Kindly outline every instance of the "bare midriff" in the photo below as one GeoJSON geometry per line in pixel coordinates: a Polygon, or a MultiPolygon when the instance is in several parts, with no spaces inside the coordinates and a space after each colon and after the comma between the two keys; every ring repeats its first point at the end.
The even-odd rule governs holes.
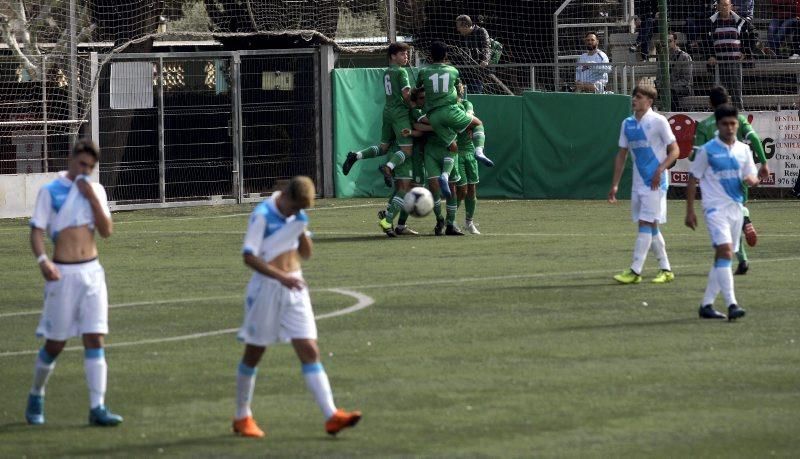
{"type": "Polygon", "coordinates": [[[89,229],[88,225],[65,228],[58,233],[54,251],[53,260],[57,263],[73,263],[90,260],[97,257],[98,254],[95,240],[94,231],[89,229]]]}
{"type": "Polygon", "coordinates": [[[301,270],[300,258],[297,250],[291,250],[277,256],[268,262],[269,265],[285,272],[292,272],[301,270]]]}

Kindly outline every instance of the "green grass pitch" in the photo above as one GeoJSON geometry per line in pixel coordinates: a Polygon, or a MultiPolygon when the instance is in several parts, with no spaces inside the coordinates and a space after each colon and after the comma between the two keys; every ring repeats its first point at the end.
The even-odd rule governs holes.
{"type": "Polygon", "coordinates": [[[81,351],[62,353],[47,390],[46,426],[27,427],[23,414],[38,342],[33,335],[41,308],[43,280],[28,247],[26,220],[0,220],[0,457],[45,456],[295,456],[688,457],[796,457],[800,448],[800,288],[800,207],[797,201],[758,201],[749,206],[761,239],[750,249],[751,273],[735,277],[737,297],[749,315],[736,323],[700,321],[696,314],[713,256],[704,223],[695,233],[683,226],[684,202],[671,201],[664,233],[677,281],[661,286],[648,283],[658,268],[651,253],[641,285],[617,286],[610,276],[628,267],[636,233],[627,201],[614,206],[601,201],[480,201],[477,213],[483,236],[432,237],[433,218],[409,222],[427,235],[389,240],[377,229],[375,213],[384,200],[322,200],[310,214],[316,254],[303,266],[317,314],[332,313],[354,305],[358,299],[329,289],[347,289],[375,299],[367,309],[318,321],[323,358],[339,407],[364,410],[362,423],[334,439],[324,433],[322,416],[304,385],[299,363],[288,346],[269,349],[260,367],[254,398],[255,417],[269,433],[264,440],[241,439],[231,435],[236,369],[243,349],[229,330],[240,326],[244,287],[250,275],[239,251],[251,206],[202,207],[117,213],[114,236],[98,244],[111,296],[108,406],[125,417],[124,425],[113,429],[87,428],[88,405],[81,351]]]}

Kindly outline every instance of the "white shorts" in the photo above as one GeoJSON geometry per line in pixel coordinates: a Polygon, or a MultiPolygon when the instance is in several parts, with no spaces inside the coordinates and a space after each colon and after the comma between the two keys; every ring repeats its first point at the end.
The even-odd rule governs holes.
{"type": "Polygon", "coordinates": [[[37,336],[56,341],[65,341],[70,338],[89,333],[108,334],[108,298],[104,270],[96,259],[88,262],[76,264],[55,264],[61,275],[61,279],[54,281],[47,281],[45,287],[44,309],[36,332],[37,336]]]}
{"type": "Polygon", "coordinates": [[[667,220],[667,211],[666,190],[649,190],[639,190],[633,189],[631,194],[632,218],[634,222],[644,221],[650,223],[657,222],[663,225],[667,220]]]}
{"type": "Polygon", "coordinates": [[[709,209],[704,209],[704,213],[706,224],[713,246],[716,247],[723,244],[731,244],[734,252],[738,251],[740,242],[743,220],[744,219],[741,206],[737,204],[731,204],[731,205],[709,209]]]}
{"type": "MultiPolygon", "coordinates": [[[[287,342],[293,339],[317,339],[317,330],[308,289],[291,290],[276,280],[256,273],[251,279],[247,287],[244,307],[245,313],[243,323],[238,334],[238,339],[248,344],[259,346],[265,346],[276,343],[287,342]]],[[[302,279],[302,273],[298,271],[290,274],[302,279]]]]}

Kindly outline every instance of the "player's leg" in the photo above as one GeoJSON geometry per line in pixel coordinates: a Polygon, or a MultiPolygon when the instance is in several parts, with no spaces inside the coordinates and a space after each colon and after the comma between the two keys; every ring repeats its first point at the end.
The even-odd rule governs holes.
{"type": "Polygon", "coordinates": [[[392,187],[392,173],[395,168],[403,164],[407,158],[412,156],[413,142],[411,135],[411,123],[407,113],[394,113],[392,114],[384,113],[384,120],[389,117],[393,136],[396,140],[398,149],[388,156],[387,160],[377,168],[383,174],[386,185],[392,187]]]}
{"type": "Polygon", "coordinates": [[[474,216],[477,204],[477,185],[479,182],[479,177],[477,161],[474,155],[467,154],[464,159],[464,167],[467,183],[465,201],[465,212],[466,216],[465,223],[465,229],[472,234],[481,234],[474,223],[474,216]]]}
{"type": "Polygon", "coordinates": [[[448,146],[443,152],[441,167],[441,173],[438,179],[440,191],[445,198],[450,198],[450,193],[448,184],[450,176],[456,164],[457,144],[456,146],[457,131],[450,126],[459,125],[459,132],[466,129],[472,119],[461,110],[454,106],[451,107],[444,107],[437,110],[429,116],[429,120],[434,133],[442,145],[448,146]]]}
{"type": "Polygon", "coordinates": [[[632,215],[637,224],[638,233],[634,246],[632,261],[629,269],[613,277],[617,282],[625,284],[633,284],[641,282],[641,275],[647,255],[652,242],[652,230],[653,224],[656,219],[656,215],[653,209],[649,209],[647,205],[649,198],[648,193],[641,193],[641,195],[634,189],[631,196],[632,215]]]}
{"type": "Polygon", "coordinates": [[[661,284],[671,282],[676,278],[672,271],[666,249],[665,241],[662,233],[659,227],[660,224],[666,223],[666,211],[667,207],[666,200],[666,190],[651,191],[652,194],[658,196],[652,199],[658,199],[657,205],[658,212],[652,228],[651,248],[659,264],[659,272],[651,282],[661,284]]]}
{"type": "Polygon", "coordinates": [[[45,387],[55,367],[55,360],[65,347],[66,341],[56,341],[48,339],[39,351],[35,362],[33,382],[29,393],[25,415],[28,423],[32,425],[39,425],[44,424],[45,420],[44,415],[44,405],[45,387]]]}
{"type": "Polygon", "coordinates": [[[428,182],[428,186],[432,194],[434,201],[433,211],[436,219],[436,225],[434,229],[434,235],[444,235],[445,224],[445,220],[442,214],[441,205],[440,176],[442,167],[440,158],[447,154],[444,147],[429,142],[426,148],[424,162],[425,160],[425,170],[428,182]]]}
{"type": "Polygon", "coordinates": [[[395,191],[390,199],[383,219],[379,221],[379,226],[387,236],[392,237],[396,236],[392,223],[395,217],[403,210],[404,198],[410,188],[411,176],[411,167],[410,162],[398,167],[395,171],[395,191]]]}
{"type": "Polygon", "coordinates": [[[450,178],[449,184],[451,196],[446,200],[446,227],[445,234],[452,236],[460,236],[465,234],[455,225],[456,216],[459,204],[459,191],[462,187],[462,185],[466,185],[466,179],[463,173],[463,155],[459,153],[455,157],[456,165],[450,178]]]}
{"type": "Polygon", "coordinates": [[[393,140],[395,139],[392,121],[392,119],[384,112],[381,130],[381,139],[380,144],[367,147],[361,150],[349,152],[342,166],[343,175],[348,175],[353,165],[359,160],[373,158],[386,154],[393,140]]]}
{"type": "Polygon", "coordinates": [[[330,435],[335,435],[344,428],[355,426],[361,418],[361,413],[357,411],[349,412],[336,408],[329,380],[324,368],[319,358],[319,351],[316,340],[308,339],[293,339],[292,344],[296,353],[302,364],[302,372],[308,389],[312,393],[326,420],[325,429],[330,435]]]}
{"type": "Polygon", "coordinates": [[[245,344],[243,356],[238,366],[236,381],[236,410],[233,423],[233,429],[234,433],[246,437],[260,438],[266,436],[256,423],[253,417],[251,406],[257,374],[257,366],[266,350],[266,346],[261,346],[250,344],[245,344]]]}
{"type": "Polygon", "coordinates": [[[107,365],[103,345],[104,335],[97,333],[86,333],[82,335],[84,350],[84,366],[90,401],[89,423],[98,426],[115,426],[124,421],[122,417],[111,412],[105,405],[105,396],[107,385],[107,365]]]}
{"type": "Polygon", "coordinates": [[[396,196],[400,197],[400,200],[394,200],[387,210],[386,218],[390,223],[394,217],[398,215],[398,223],[394,230],[396,235],[416,235],[419,233],[406,225],[408,214],[404,209],[404,200],[405,196],[410,190],[412,186],[412,178],[413,174],[411,160],[399,168],[408,167],[409,171],[407,175],[403,175],[404,178],[398,180],[397,168],[395,173],[396,196]]]}
{"type": "MultiPolygon", "coordinates": [[[[749,269],[749,262],[748,257],[743,239],[747,241],[747,245],[755,246],[757,242],[757,233],[751,221],[748,207],[742,207],[743,219],[742,236],[740,236],[739,249],[736,254],[738,265],[734,275],[743,275],[747,273],[749,269]]],[[[745,193],[745,199],[748,197],[745,193]]]]}
{"type": "Polygon", "coordinates": [[[473,144],[475,149],[475,155],[476,159],[488,167],[493,167],[494,163],[491,159],[486,156],[484,151],[485,141],[485,130],[482,124],[473,128],[472,135],[473,144]]]}

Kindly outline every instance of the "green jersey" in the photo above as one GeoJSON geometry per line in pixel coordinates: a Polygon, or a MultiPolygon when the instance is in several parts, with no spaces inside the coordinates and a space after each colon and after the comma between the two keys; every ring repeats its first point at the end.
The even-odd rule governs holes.
{"type": "Polygon", "coordinates": [[[440,63],[432,64],[419,70],[416,87],[424,87],[425,91],[426,101],[425,110],[429,113],[437,108],[445,106],[455,105],[458,99],[456,88],[459,78],[459,72],[456,68],[446,64],[440,63]]]}
{"type": "MultiPolygon", "coordinates": [[[[749,140],[752,149],[758,157],[761,164],[766,164],[766,158],[760,138],[744,116],[738,114],[739,127],[736,138],[740,141],[749,140]]],[[[697,123],[695,132],[694,145],[694,151],[689,159],[694,160],[694,152],[716,136],[718,132],[715,115],[712,115],[697,123]]]]}
{"type": "Polygon", "coordinates": [[[385,110],[390,111],[400,111],[404,112],[409,109],[403,97],[403,90],[410,87],[410,80],[406,68],[393,64],[384,71],[384,87],[386,98],[385,110]]]}

